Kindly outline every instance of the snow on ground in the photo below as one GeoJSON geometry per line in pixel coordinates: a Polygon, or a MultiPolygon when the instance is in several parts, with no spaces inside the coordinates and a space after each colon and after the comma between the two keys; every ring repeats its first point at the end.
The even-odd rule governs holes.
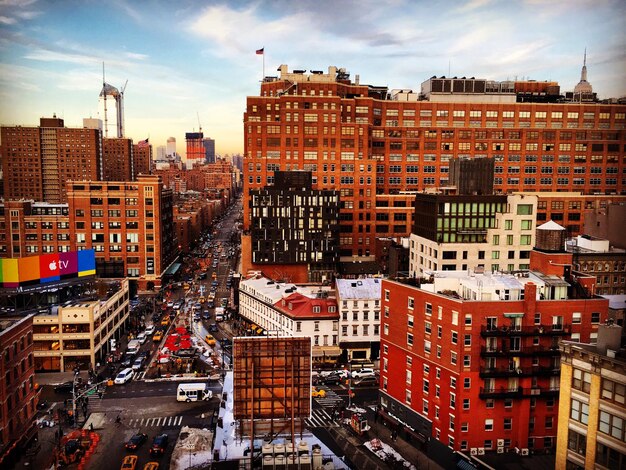
{"type": "Polygon", "coordinates": [[[170,464],[170,469],[175,470],[184,470],[199,465],[205,464],[212,460],[211,444],[213,433],[206,429],[191,428],[184,426],[181,431],[173,452],[170,464]]]}
{"type": "Polygon", "coordinates": [[[374,453],[382,460],[387,463],[389,459],[395,459],[395,461],[402,463],[403,467],[409,470],[417,470],[417,467],[406,460],[390,446],[386,444],[378,439],[373,439],[367,442],[363,445],[374,453]]]}
{"type": "Polygon", "coordinates": [[[366,412],[366,410],[355,405],[350,406],[352,407],[347,407],[346,410],[351,411],[356,413],[365,414],[366,412]]]}

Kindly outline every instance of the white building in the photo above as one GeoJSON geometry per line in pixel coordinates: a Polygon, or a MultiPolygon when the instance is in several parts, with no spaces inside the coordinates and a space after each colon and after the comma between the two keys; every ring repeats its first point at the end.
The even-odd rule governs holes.
{"type": "Polygon", "coordinates": [[[337,298],[340,311],[339,330],[339,345],[342,350],[347,350],[347,359],[351,361],[357,359],[377,360],[379,356],[380,342],[381,279],[373,278],[363,279],[337,279],[336,284],[337,298]]]}
{"type": "Polygon", "coordinates": [[[431,230],[424,229],[424,235],[412,233],[410,237],[410,255],[409,268],[410,276],[420,277],[432,271],[465,270],[478,268],[490,272],[510,272],[529,269],[530,252],[535,245],[535,223],[537,204],[537,196],[532,195],[515,194],[506,196],[447,196],[431,195],[433,211],[425,222],[432,221],[434,225],[431,230]]]}
{"type": "Polygon", "coordinates": [[[342,353],[339,347],[339,315],[334,291],[320,286],[298,286],[291,284],[275,282],[261,276],[256,276],[239,283],[239,313],[248,322],[251,330],[269,335],[298,337],[307,336],[312,338],[314,360],[320,362],[334,360],[342,353]]]}

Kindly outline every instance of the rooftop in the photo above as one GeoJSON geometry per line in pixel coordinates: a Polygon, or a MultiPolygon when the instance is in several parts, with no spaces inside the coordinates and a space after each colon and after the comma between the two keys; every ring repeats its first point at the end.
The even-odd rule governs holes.
{"type": "Polygon", "coordinates": [[[338,293],[338,297],[342,300],[355,299],[353,300],[362,299],[380,299],[381,295],[381,288],[382,280],[378,278],[365,278],[363,279],[340,279],[336,280],[336,288],[338,293]]]}

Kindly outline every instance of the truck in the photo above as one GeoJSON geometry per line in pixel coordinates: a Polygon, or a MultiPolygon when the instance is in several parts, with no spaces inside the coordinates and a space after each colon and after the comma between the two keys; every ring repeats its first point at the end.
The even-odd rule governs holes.
{"type": "Polygon", "coordinates": [[[178,385],[177,392],[177,401],[183,401],[187,402],[205,400],[210,400],[212,397],[212,391],[208,387],[208,383],[184,383],[178,385]]]}
{"type": "Polygon", "coordinates": [[[224,320],[224,308],[222,307],[216,307],[215,310],[215,320],[216,322],[220,322],[224,320]]]}

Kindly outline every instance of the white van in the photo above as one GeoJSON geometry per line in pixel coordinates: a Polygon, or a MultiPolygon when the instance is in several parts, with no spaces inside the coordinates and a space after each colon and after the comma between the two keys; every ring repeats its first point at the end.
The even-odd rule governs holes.
{"type": "Polygon", "coordinates": [[[128,382],[133,379],[134,373],[134,372],[132,368],[127,368],[119,372],[114,381],[115,384],[124,384],[128,382]]]}
{"type": "Polygon", "coordinates": [[[136,340],[131,340],[128,344],[127,349],[127,353],[130,354],[137,354],[139,351],[141,346],[141,342],[139,340],[135,339],[136,340]]]}
{"type": "Polygon", "coordinates": [[[140,343],[140,344],[144,344],[146,342],[147,338],[146,333],[144,332],[140,333],[139,333],[136,338],[140,343]]]}
{"type": "Polygon", "coordinates": [[[203,400],[210,400],[212,397],[212,391],[208,389],[208,383],[185,383],[178,385],[177,394],[177,401],[183,401],[187,402],[203,400]]]}

